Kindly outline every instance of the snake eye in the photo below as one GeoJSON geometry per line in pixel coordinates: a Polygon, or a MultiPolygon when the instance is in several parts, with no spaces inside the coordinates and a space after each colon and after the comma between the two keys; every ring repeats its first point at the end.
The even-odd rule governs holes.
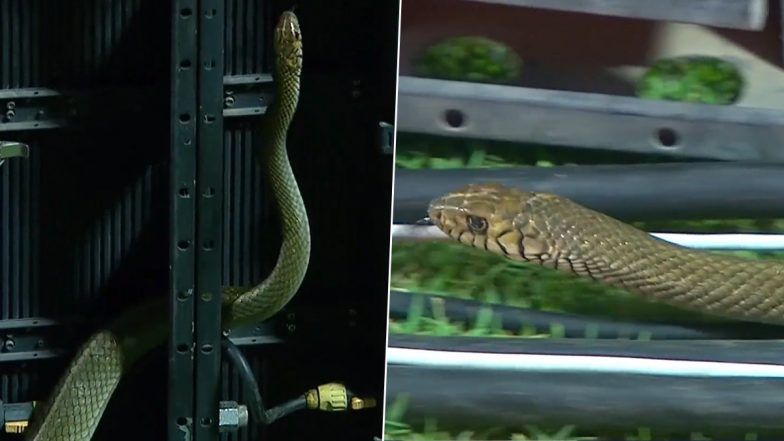
{"type": "Polygon", "coordinates": [[[476,233],[480,233],[484,232],[487,228],[488,224],[486,219],[478,216],[470,215],[467,218],[467,223],[469,227],[472,231],[476,233]]]}

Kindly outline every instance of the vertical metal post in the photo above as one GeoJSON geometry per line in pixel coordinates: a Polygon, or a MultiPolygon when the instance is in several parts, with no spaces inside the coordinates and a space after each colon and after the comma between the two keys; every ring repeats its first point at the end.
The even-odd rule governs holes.
{"type": "Polygon", "coordinates": [[[172,0],[171,92],[170,191],[170,322],[171,329],[168,357],[168,412],[167,431],[169,440],[188,440],[192,439],[194,399],[193,351],[194,339],[193,333],[195,280],[194,275],[195,249],[195,208],[193,195],[195,190],[196,170],[197,97],[195,93],[197,80],[197,42],[193,37],[196,32],[198,19],[196,0],[172,0]]]}
{"type": "Polygon", "coordinates": [[[197,204],[196,219],[197,223],[196,278],[197,292],[195,322],[196,350],[195,357],[195,415],[198,420],[195,430],[194,441],[217,441],[219,437],[218,422],[218,406],[220,394],[221,287],[223,196],[223,128],[224,0],[200,0],[198,39],[199,43],[199,67],[198,86],[199,106],[198,119],[197,204]]]}

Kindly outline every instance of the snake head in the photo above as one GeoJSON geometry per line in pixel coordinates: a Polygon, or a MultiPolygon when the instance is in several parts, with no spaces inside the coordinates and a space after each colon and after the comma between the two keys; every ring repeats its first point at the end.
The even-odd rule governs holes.
{"type": "Polygon", "coordinates": [[[551,252],[543,234],[537,229],[529,209],[529,202],[536,198],[538,194],[496,184],[471,184],[430,201],[428,211],[430,221],[442,231],[463,244],[494,252],[510,259],[522,261],[549,259],[551,252]]]}
{"type": "Polygon", "coordinates": [[[286,76],[294,75],[298,76],[302,68],[302,39],[299,22],[297,17],[293,11],[284,11],[281,15],[275,28],[273,42],[275,53],[280,54],[278,58],[280,61],[276,67],[286,76]]]}

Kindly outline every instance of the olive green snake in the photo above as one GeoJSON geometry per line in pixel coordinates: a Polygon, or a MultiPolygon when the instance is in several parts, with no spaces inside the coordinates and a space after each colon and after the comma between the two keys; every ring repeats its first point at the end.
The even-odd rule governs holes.
{"type": "MultiPolygon", "coordinates": [[[[264,119],[263,142],[257,155],[268,178],[269,187],[275,198],[281,227],[282,241],[276,264],[268,276],[258,285],[249,289],[225,288],[222,300],[224,329],[267,319],[284,307],[300,287],[309,264],[310,250],[310,232],[307,214],[286,150],[288,130],[298,104],[302,63],[302,43],[298,18],[288,10],[281,15],[274,32],[273,48],[275,60],[274,75],[276,96],[264,119]]],[[[112,395],[124,374],[146,353],[165,342],[169,333],[167,300],[164,296],[160,301],[149,302],[127,312],[110,325],[91,336],[80,348],[46,402],[36,408],[24,439],[39,441],[86,441],[90,440],[112,395]]],[[[220,145],[208,147],[220,149],[220,145]]]]}
{"type": "Polygon", "coordinates": [[[476,182],[431,200],[428,209],[429,221],[450,237],[466,245],[488,251],[512,260],[534,263],[619,288],[646,298],[679,307],[726,318],[774,324],[784,324],[784,263],[770,259],[748,259],[733,255],[685,248],[652,236],[646,232],[604,214],[582,206],[564,197],[548,193],[528,192],[494,183],[482,184],[476,182]]]}

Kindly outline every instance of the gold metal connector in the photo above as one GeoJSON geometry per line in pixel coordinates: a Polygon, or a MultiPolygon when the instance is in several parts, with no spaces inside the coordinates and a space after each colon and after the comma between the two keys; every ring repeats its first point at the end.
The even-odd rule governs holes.
{"type": "Polygon", "coordinates": [[[356,396],[343,385],[339,383],[328,383],[306,392],[305,396],[308,409],[327,411],[333,411],[360,410],[372,408],[376,406],[376,400],[370,397],[362,398],[356,396]]]}
{"type": "Polygon", "coordinates": [[[344,385],[337,383],[329,383],[318,386],[318,388],[309,390],[306,394],[307,407],[310,409],[317,409],[323,411],[344,411],[348,409],[348,391],[344,385]]]}
{"type": "Polygon", "coordinates": [[[9,422],[6,422],[4,426],[5,426],[5,432],[13,434],[20,434],[24,432],[28,425],[28,421],[13,421],[9,422]]]}
{"type": "Polygon", "coordinates": [[[376,400],[370,397],[366,398],[352,397],[351,400],[351,410],[360,410],[372,408],[376,406],[376,400]]]}

